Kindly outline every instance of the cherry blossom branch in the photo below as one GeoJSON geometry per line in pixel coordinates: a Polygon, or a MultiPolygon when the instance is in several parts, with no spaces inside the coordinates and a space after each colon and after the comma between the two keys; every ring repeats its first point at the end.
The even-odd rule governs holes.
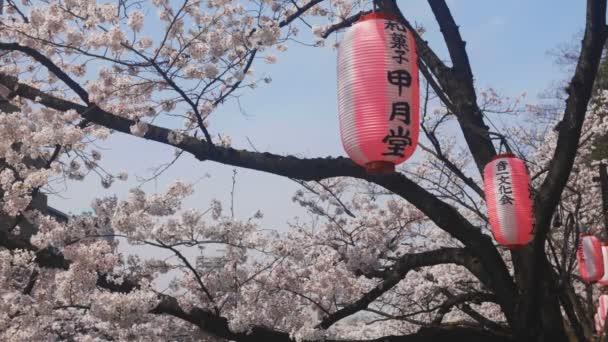
{"type": "Polygon", "coordinates": [[[307,11],[324,0],[311,0],[310,2],[300,7],[293,13],[280,22],[279,23],[279,27],[283,27],[287,25],[293,21],[298,18],[307,11]]]}
{"type": "MultiPolygon", "coordinates": [[[[511,317],[514,307],[515,285],[504,262],[488,236],[482,234],[479,228],[475,227],[453,207],[442,201],[403,174],[397,173],[381,176],[368,175],[362,168],[346,158],[319,158],[303,159],[292,156],[281,156],[268,153],[253,152],[218,146],[212,148],[203,141],[185,135],[180,143],[173,142],[169,137],[171,130],[150,124],[143,138],[179,148],[190,153],[198,159],[215,161],[223,164],[241,167],[307,181],[324,179],[334,177],[352,177],[366,180],[381,186],[404,198],[424,213],[439,227],[447,232],[466,246],[474,256],[478,257],[483,267],[490,275],[484,284],[495,290],[507,318],[511,317]]],[[[64,111],[72,109],[91,122],[123,133],[132,135],[130,128],[135,122],[108,112],[98,107],[87,107],[50,95],[35,88],[19,82],[15,77],[0,74],[0,84],[12,89],[15,94],[56,110],[64,111]]]]}
{"type": "Polygon", "coordinates": [[[342,208],[346,214],[353,218],[357,218],[336,194],[333,190],[320,181],[315,182],[319,185],[333,197],[342,208]]]}
{"type": "Polygon", "coordinates": [[[219,309],[213,297],[207,288],[204,284],[200,275],[187,259],[180,251],[173,247],[169,246],[165,244],[159,240],[157,242],[159,247],[171,250],[184,264],[193,274],[202,291],[203,291],[213,306],[216,314],[217,315],[221,314],[220,313],[219,309]]]}
{"type": "MultiPolygon", "coordinates": [[[[214,107],[221,103],[232,93],[237,89],[242,82],[242,79],[236,82],[223,94],[220,97],[214,101],[212,106],[214,107]]],[[[258,50],[254,48],[251,52],[250,56],[243,70],[242,71],[244,76],[246,74],[251,67],[254,59],[258,50]]]]}
{"type": "MultiPolygon", "coordinates": [[[[271,342],[294,342],[287,333],[259,326],[253,327],[249,331],[241,333],[235,333],[230,330],[228,321],[225,317],[219,316],[207,310],[195,307],[187,312],[180,306],[176,298],[165,294],[157,294],[161,302],[150,312],[155,314],[168,315],[179,318],[196,326],[203,331],[217,337],[242,342],[254,342],[258,341],[271,342]]],[[[411,341],[425,341],[430,337],[433,341],[444,342],[452,341],[457,338],[469,341],[484,341],[491,339],[497,342],[501,341],[512,342],[510,338],[477,329],[462,327],[442,328],[424,328],[413,334],[398,336],[387,336],[379,339],[367,340],[361,340],[362,342],[411,341]]],[[[63,257],[63,255],[53,248],[49,248],[38,251],[35,261],[40,267],[68,269],[71,262],[63,257]]],[[[97,282],[98,286],[113,292],[128,293],[138,288],[137,282],[133,279],[126,278],[120,285],[109,280],[107,275],[100,274],[97,282]]],[[[35,247],[26,240],[21,240],[16,237],[11,237],[5,232],[0,231],[0,246],[11,249],[21,249],[36,251],[35,247]]],[[[343,342],[348,340],[325,340],[329,342],[343,342]]]]}
{"type": "Polygon", "coordinates": [[[352,16],[347,18],[341,22],[340,22],[336,24],[332,25],[323,32],[321,36],[324,40],[325,39],[331,34],[341,29],[349,27],[359,20],[362,16],[371,13],[371,11],[360,11],[360,12],[352,16]]]}
{"type": "Polygon", "coordinates": [[[484,302],[495,302],[496,300],[494,294],[478,292],[465,293],[457,295],[452,294],[448,289],[443,288],[439,291],[444,294],[448,299],[443,303],[438,311],[437,316],[431,324],[436,325],[440,324],[447,313],[449,313],[454,306],[460,306],[460,310],[467,314],[473,319],[481,324],[482,327],[490,329],[498,333],[507,334],[509,330],[504,326],[499,324],[488,319],[471,308],[466,302],[472,302],[476,304],[480,304],[484,302]]]}
{"type": "Polygon", "coordinates": [[[6,43],[0,42],[0,50],[13,51],[19,51],[31,57],[43,65],[52,73],[61,80],[79,96],[85,104],[90,105],[88,93],[76,82],[71,78],[62,70],[58,67],[48,58],[33,48],[23,46],[17,43],[6,43]]]}
{"type": "MultiPolygon", "coordinates": [[[[311,8],[318,4],[324,0],[313,0],[303,6],[299,7],[298,6],[296,11],[292,14],[280,22],[278,26],[282,28],[288,25],[295,20],[299,18],[307,11],[311,8]]],[[[230,86],[228,90],[212,103],[214,107],[221,103],[232,93],[237,89],[242,82],[242,80],[239,80],[230,86]]],[[[242,71],[245,75],[251,67],[258,51],[258,49],[254,49],[250,51],[250,55],[245,66],[242,71]]],[[[252,32],[255,32],[255,28],[252,32]]]]}
{"type": "MultiPolygon", "coordinates": [[[[189,105],[193,112],[197,120],[197,124],[203,133],[207,142],[212,147],[214,146],[210,135],[203,121],[203,118],[196,104],[190,98],[173,80],[155,61],[157,56],[152,59],[149,58],[139,51],[126,44],[121,44],[131,51],[138,55],[150,64],[161,76],[169,86],[181,96],[184,101],[189,105]]],[[[184,7],[187,2],[185,0],[184,7]]],[[[170,28],[166,31],[169,32],[170,28]]],[[[157,54],[160,50],[159,47],[157,54]]]]}
{"type": "Polygon", "coordinates": [[[441,249],[413,254],[409,254],[403,255],[395,265],[383,272],[384,280],[361,298],[354,303],[350,304],[326,317],[322,321],[318,326],[326,330],[335,323],[344,318],[367,308],[367,306],[385,293],[391,289],[406,277],[407,273],[415,268],[440,264],[453,263],[469,267],[473,269],[472,273],[479,273],[479,271],[472,265],[473,261],[462,248],[445,248],[441,249]]]}
{"type": "MultiPolygon", "coordinates": [[[[29,23],[29,21],[27,17],[19,8],[15,3],[13,0],[7,0],[8,4],[17,12],[25,23],[29,23]]],[[[2,3],[0,0],[0,7],[2,3]]],[[[1,9],[0,10],[0,14],[2,14],[1,9]]]]}

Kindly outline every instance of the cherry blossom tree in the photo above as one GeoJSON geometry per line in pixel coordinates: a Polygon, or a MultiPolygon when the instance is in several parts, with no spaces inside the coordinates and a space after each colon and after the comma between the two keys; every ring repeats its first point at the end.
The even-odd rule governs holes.
{"type": "Polygon", "coordinates": [[[525,106],[522,99],[506,99],[491,89],[476,89],[466,46],[445,0],[428,0],[449,52],[448,64],[423,40],[423,29],[412,26],[393,0],[361,1],[357,0],[169,1],[164,0],[103,2],[88,0],[5,0],[0,28],[0,94],[4,103],[0,114],[1,208],[9,223],[0,233],[0,338],[7,341],[58,340],[93,341],[119,340],[276,341],[453,341],[558,341],[598,339],[593,318],[599,289],[583,283],[576,269],[575,249],[582,230],[603,234],[600,188],[591,182],[602,159],[592,153],[608,132],[608,91],[593,86],[607,37],[606,0],[587,0],[584,35],[578,49],[573,74],[561,101],[525,106]],[[233,148],[227,136],[212,139],[209,116],[222,104],[272,80],[255,75],[252,66],[261,59],[274,64],[273,48],[282,51],[310,17],[327,24],[313,27],[318,46],[374,8],[393,13],[415,33],[423,83],[421,160],[393,174],[373,176],[346,158],[303,158],[233,148]],[[173,147],[205,163],[210,161],[291,178],[303,187],[292,197],[315,221],[297,221],[283,234],[260,228],[261,212],[241,220],[224,211],[220,202],[190,211],[181,206],[193,190],[191,184],[176,182],[157,195],[134,188],[126,198],[100,198],[92,204],[93,213],[74,216],[62,223],[32,206],[33,200],[55,176],[81,180],[91,170],[102,176],[105,187],[128,176],[103,171],[103,159],[92,142],[111,138],[112,134],[126,134],[173,147]],[[535,234],[533,243],[512,252],[494,243],[488,225],[480,170],[507,146],[526,162],[530,171],[534,198],[535,234]],[[123,256],[117,249],[117,240],[108,237],[170,253],[172,259],[123,256]],[[489,116],[512,115],[509,125],[489,128],[489,116]],[[153,281],[166,274],[174,275],[167,291],[156,288],[153,281]],[[38,227],[32,237],[19,233],[26,221],[38,227]],[[146,27],[162,27],[162,35],[150,37],[146,27]],[[185,249],[201,250],[200,258],[186,257],[185,249]],[[158,118],[171,118],[172,126],[158,126],[158,118]]]}

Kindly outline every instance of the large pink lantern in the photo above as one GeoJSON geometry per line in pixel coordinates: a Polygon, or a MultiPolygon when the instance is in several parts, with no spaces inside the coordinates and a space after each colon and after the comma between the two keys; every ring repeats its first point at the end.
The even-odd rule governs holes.
{"type": "Polygon", "coordinates": [[[497,242],[510,248],[518,248],[530,242],[533,237],[533,224],[532,207],[529,190],[529,177],[524,162],[509,153],[495,156],[484,168],[484,185],[489,219],[493,234],[497,242]]]}
{"type": "Polygon", "coordinates": [[[392,15],[381,13],[373,13],[364,16],[346,31],[338,51],[338,108],[342,143],[349,157],[356,163],[366,168],[367,172],[376,174],[393,172],[396,164],[402,163],[413,154],[417,144],[419,132],[419,83],[416,46],[412,32],[392,15]]]}
{"type": "Polygon", "coordinates": [[[577,258],[579,265],[579,271],[584,281],[592,283],[598,281],[604,275],[604,267],[602,257],[602,253],[600,241],[594,236],[590,234],[581,234],[577,254],[577,258]]]}
{"type": "Polygon", "coordinates": [[[607,271],[608,265],[608,244],[606,243],[601,243],[602,258],[603,264],[604,273],[602,277],[598,281],[600,285],[604,286],[608,286],[608,269],[607,271]]]}

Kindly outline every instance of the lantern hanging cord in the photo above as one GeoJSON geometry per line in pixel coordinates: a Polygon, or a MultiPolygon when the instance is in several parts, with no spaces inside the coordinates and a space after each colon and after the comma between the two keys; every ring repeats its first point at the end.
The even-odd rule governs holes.
{"type": "Polygon", "coordinates": [[[577,217],[573,215],[573,222],[576,228],[577,232],[577,234],[584,234],[588,233],[588,227],[585,225],[581,225],[580,221],[577,217]]]}
{"type": "Polygon", "coordinates": [[[502,134],[494,132],[488,132],[491,136],[495,136],[497,138],[491,138],[492,140],[496,139],[500,140],[499,151],[500,154],[502,151],[503,145],[504,147],[506,152],[509,153],[513,153],[511,149],[505,136],[502,134]]]}
{"type": "Polygon", "coordinates": [[[505,150],[506,148],[507,153],[512,153],[512,151],[506,139],[502,134],[501,136],[501,148],[504,144],[505,150]]]}

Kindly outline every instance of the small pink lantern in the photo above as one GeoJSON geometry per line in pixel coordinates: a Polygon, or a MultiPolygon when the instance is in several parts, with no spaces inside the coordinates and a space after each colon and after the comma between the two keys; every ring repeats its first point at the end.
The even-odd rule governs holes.
{"type": "Polygon", "coordinates": [[[344,37],[339,46],[337,71],[338,87],[338,110],[342,143],[349,157],[356,163],[365,167],[369,174],[380,174],[394,172],[395,165],[404,162],[413,154],[418,141],[419,129],[419,81],[416,46],[412,32],[394,16],[384,13],[373,13],[364,16],[344,33],[344,37]]]}
{"type": "Polygon", "coordinates": [[[596,333],[598,336],[603,334],[604,328],[604,324],[600,317],[599,311],[599,307],[598,310],[595,314],[594,317],[594,321],[595,325],[596,333]]]}
{"type": "Polygon", "coordinates": [[[608,265],[608,244],[603,242],[601,244],[602,257],[603,265],[604,272],[602,277],[598,281],[600,285],[604,286],[608,286],[608,269],[607,271],[608,265]]]}
{"type": "Polygon", "coordinates": [[[598,316],[599,324],[601,328],[601,331],[603,331],[607,313],[608,313],[608,295],[606,294],[601,294],[599,298],[597,311],[596,315],[598,316]]]}
{"type": "Polygon", "coordinates": [[[532,206],[529,189],[529,177],[524,162],[511,153],[496,155],[484,168],[484,187],[489,219],[493,234],[498,243],[512,249],[518,248],[533,240],[533,225],[532,206]]]}
{"type": "Polygon", "coordinates": [[[594,236],[590,234],[581,234],[577,254],[577,258],[579,265],[579,271],[584,281],[592,283],[598,281],[604,275],[604,267],[602,257],[602,251],[600,241],[594,236]]]}

